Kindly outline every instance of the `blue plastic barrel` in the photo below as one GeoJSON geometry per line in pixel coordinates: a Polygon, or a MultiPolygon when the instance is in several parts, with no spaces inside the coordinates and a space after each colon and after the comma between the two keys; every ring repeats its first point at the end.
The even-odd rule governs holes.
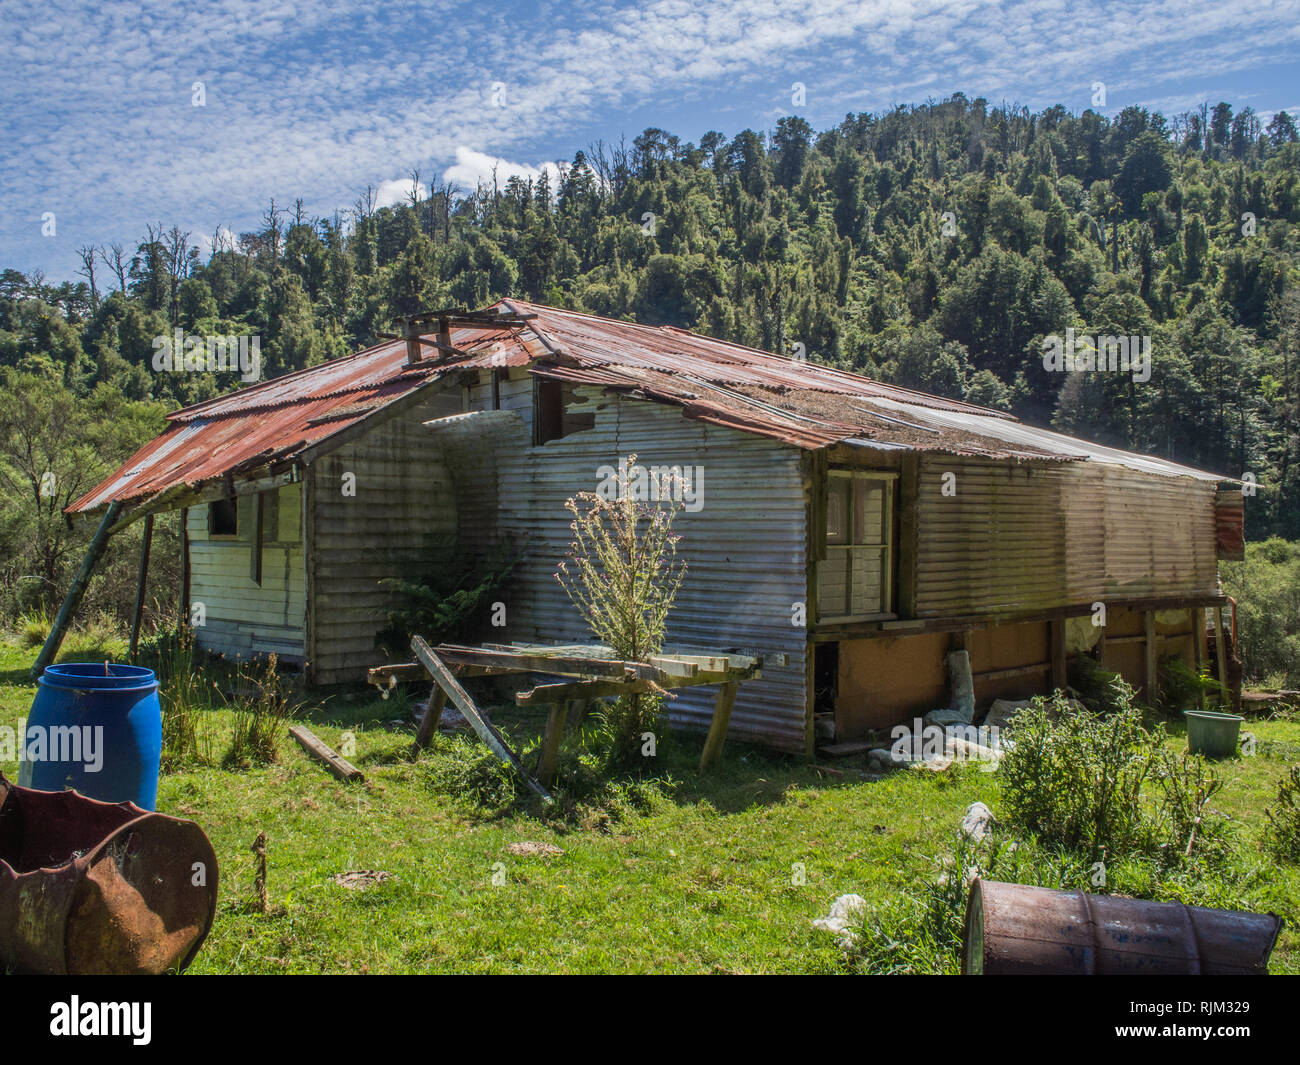
{"type": "Polygon", "coordinates": [[[71,787],[86,796],[109,802],[131,801],[147,811],[155,808],[159,776],[162,730],[157,678],[152,670],[134,666],[101,662],[51,664],[42,674],[26,725],[20,783],[39,790],[56,791],[71,787]]]}

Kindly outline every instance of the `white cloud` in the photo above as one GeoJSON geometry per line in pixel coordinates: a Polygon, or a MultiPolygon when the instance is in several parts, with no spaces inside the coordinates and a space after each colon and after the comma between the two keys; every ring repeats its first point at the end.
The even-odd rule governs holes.
{"type": "MultiPolygon", "coordinates": [[[[380,208],[407,202],[411,192],[413,183],[411,177],[383,180],[376,189],[375,207],[380,208]]],[[[421,199],[428,196],[428,187],[422,182],[418,182],[418,192],[421,199]]]]}
{"type": "Polygon", "coordinates": [[[489,155],[462,145],[455,148],[455,163],[447,168],[443,174],[443,181],[460,187],[463,192],[472,191],[480,185],[491,186],[494,179],[503,186],[512,176],[535,181],[544,173],[548,174],[553,192],[557,188],[560,171],[560,164],[548,161],[532,166],[489,155]]]}

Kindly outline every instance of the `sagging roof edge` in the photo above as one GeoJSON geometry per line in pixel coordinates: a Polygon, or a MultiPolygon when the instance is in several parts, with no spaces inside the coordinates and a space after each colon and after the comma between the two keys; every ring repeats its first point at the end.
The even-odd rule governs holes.
{"type": "Polygon", "coordinates": [[[218,475],[172,486],[160,492],[128,501],[120,497],[107,497],[92,508],[64,514],[71,519],[97,517],[114,501],[125,502],[130,509],[113,525],[114,532],[150,513],[164,513],[209,500],[204,489],[229,481],[234,494],[271,490],[300,480],[300,472],[323,456],[342,446],[354,437],[369,431],[429,394],[433,385],[450,383],[454,374],[449,373],[429,379],[297,451],[290,447],[252,467],[243,461],[218,475]],[[239,491],[238,484],[258,485],[268,481],[266,486],[239,491]],[[292,478],[281,483],[271,483],[291,473],[292,478]]]}

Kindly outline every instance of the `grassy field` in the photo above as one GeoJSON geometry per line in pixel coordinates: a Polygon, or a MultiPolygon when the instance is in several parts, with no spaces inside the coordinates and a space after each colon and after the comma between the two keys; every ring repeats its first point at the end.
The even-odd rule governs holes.
{"type": "MultiPolygon", "coordinates": [[[[522,813],[488,814],[430,786],[448,741],[410,762],[411,726],[393,720],[405,704],[359,696],[331,698],[307,718],[322,739],[337,746],[345,730],[356,734],[355,763],[368,774],[365,785],[341,785],[286,738],[273,766],[241,771],[206,768],[163,775],[157,809],[195,820],[208,832],[221,862],[219,909],[213,930],[191,973],[461,972],[820,973],[855,971],[831,937],[810,928],[838,894],[855,891],[876,908],[898,903],[952,851],[956,826],[966,806],[978,798],[999,812],[998,777],[971,765],[943,774],[900,770],[880,780],[866,780],[861,762],[835,763],[843,777],[741,746],[729,746],[721,768],[702,779],[695,773],[699,738],[678,736],[665,751],[675,786],[640,811],[604,805],[570,809],[562,819],[522,813]],[[267,834],[271,914],[263,915],[254,903],[252,842],[263,831],[267,834]],[[393,877],[361,893],[335,885],[330,877],[351,870],[383,870],[393,877]],[[564,851],[550,856],[512,855],[510,843],[546,842],[564,851]]],[[[1145,896],[1276,911],[1288,921],[1271,964],[1274,972],[1300,972],[1300,869],[1265,858],[1258,845],[1260,826],[1278,780],[1300,753],[1300,722],[1283,720],[1247,724],[1259,742],[1259,755],[1223,764],[1227,785],[1212,805],[1235,820],[1231,865],[1213,875],[1152,880],[1140,870],[1119,873],[1113,891],[1137,886],[1145,896]]],[[[10,644],[0,646],[0,725],[19,726],[35,694],[26,672],[35,652],[10,644]]],[[[230,728],[229,713],[213,711],[207,725],[218,755],[230,728]]],[[[501,713],[519,738],[540,732],[542,719],[501,713]]],[[[0,761],[0,771],[16,780],[17,764],[0,761]]],[[[1170,743],[1185,743],[1177,728],[1170,743]]]]}

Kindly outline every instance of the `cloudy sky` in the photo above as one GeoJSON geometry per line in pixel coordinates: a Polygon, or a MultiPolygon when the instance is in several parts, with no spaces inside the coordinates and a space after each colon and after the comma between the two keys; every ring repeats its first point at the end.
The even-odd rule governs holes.
{"type": "Polygon", "coordinates": [[[1121,0],[1081,3],[1065,0],[599,0],[590,3],[430,2],[417,5],[318,0],[151,0],[78,2],[8,0],[0,9],[0,183],[0,268],[43,269],[52,281],[75,276],[77,246],[115,240],[133,249],[149,221],[181,226],[200,239],[220,228],[249,229],[270,199],[285,205],[300,197],[314,215],[348,207],[369,184],[391,201],[409,184],[408,172],[469,186],[492,173],[535,172],[599,139],[631,138],[652,124],[692,141],[708,130],[770,129],[782,115],[797,112],[820,130],[848,113],[941,98],[956,91],[1038,108],[1060,102],[1075,113],[1090,106],[1095,81],[1105,83],[1107,115],[1135,102],[1173,114],[1206,100],[1253,106],[1265,119],[1280,108],[1300,116],[1300,0],[1121,0]],[[792,102],[794,83],[805,86],[802,105],[792,102]]]}

